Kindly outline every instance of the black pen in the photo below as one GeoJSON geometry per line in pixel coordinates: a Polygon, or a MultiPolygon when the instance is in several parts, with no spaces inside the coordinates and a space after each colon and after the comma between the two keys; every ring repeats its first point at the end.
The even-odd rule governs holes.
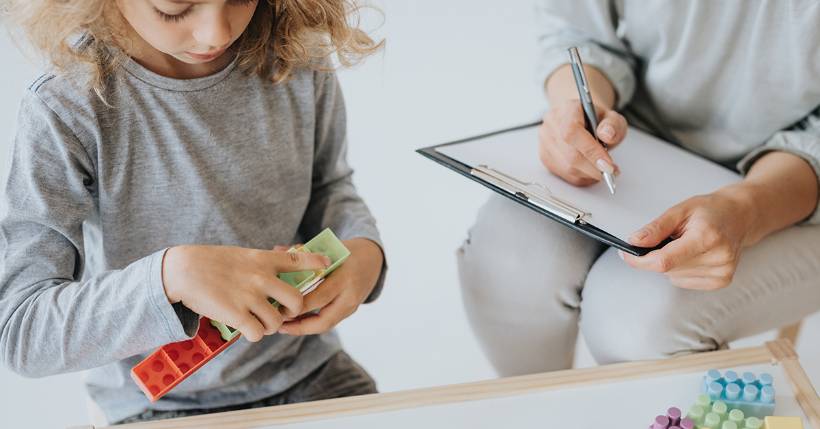
{"type": "MultiPolygon", "coordinates": [[[[596,112],[593,103],[586,76],[583,69],[583,65],[580,56],[576,47],[572,47],[568,49],[570,58],[570,63],[582,106],[585,114],[585,123],[586,129],[590,132],[597,142],[601,144],[606,149],[607,145],[598,138],[596,132],[598,124],[596,112]]],[[[602,175],[611,194],[615,195],[615,184],[613,175],[607,171],[601,171],[602,175]]]]}

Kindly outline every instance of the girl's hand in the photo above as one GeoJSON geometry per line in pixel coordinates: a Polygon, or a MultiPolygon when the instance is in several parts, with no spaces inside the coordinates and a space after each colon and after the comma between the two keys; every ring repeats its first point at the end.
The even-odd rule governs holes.
{"type": "Polygon", "coordinates": [[[383,261],[383,254],[378,245],[367,239],[354,239],[343,241],[351,253],[347,260],[332,273],[324,281],[317,289],[306,296],[304,302],[304,314],[319,308],[319,313],[315,315],[309,315],[290,321],[286,321],[279,330],[279,333],[297,336],[319,334],[330,330],[343,320],[355,312],[360,304],[364,302],[373,289],[381,272],[383,261]]]}
{"type": "MultiPolygon", "coordinates": [[[[602,179],[601,171],[615,173],[619,170],[607,152],[585,128],[584,114],[580,101],[576,99],[561,102],[550,109],[543,119],[543,123],[539,129],[539,157],[549,171],[567,182],[576,186],[588,186],[598,182],[602,179]]],[[[612,148],[620,144],[627,132],[627,122],[623,116],[607,107],[596,104],[596,111],[599,117],[597,134],[601,141],[612,148]]]]}
{"type": "Polygon", "coordinates": [[[675,239],[663,247],[640,257],[620,252],[621,257],[632,267],[645,270],[664,273],[675,286],[688,289],[713,290],[729,286],[736,270],[742,249],[747,243],[753,220],[749,203],[742,193],[736,193],[731,186],[710,194],[691,198],[673,207],[630,237],[629,242],[634,245],[645,247],[656,246],[668,237],[675,239]]]}
{"type": "Polygon", "coordinates": [[[196,313],[236,328],[250,341],[257,342],[265,335],[276,333],[283,321],[283,315],[292,317],[301,313],[303,308],[303,298],[297,290],[277,278],[277,273],[322,269],[330,266],[330,260],[326,256],[313,254],[260,250],[226,246],[194,245],[184,245],[168,248],[163,261],[163,281],[167,297],[171,303],[181,302],[196,313]],[[267,299],[272,298],[282,304],[278,310],[267,299]]]}

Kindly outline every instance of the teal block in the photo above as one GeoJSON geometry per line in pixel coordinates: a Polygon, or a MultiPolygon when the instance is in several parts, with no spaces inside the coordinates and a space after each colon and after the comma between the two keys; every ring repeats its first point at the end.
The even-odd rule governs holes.
{"type": "Polygon", "coordinates": [[[704,377],[702,388],[703,392],[713,401],[723,401],[731,408],[739,409],[749,416],[753,416],[761,419],[774,414],[775,404],[775,391],[773,385],[773,378],[768,373],[762,373],[759,377],[750,372],[745,372],[740,376],[734,371],[727,371],[722,374],[717,370],[713,369],[708,371],[704,377]]]}

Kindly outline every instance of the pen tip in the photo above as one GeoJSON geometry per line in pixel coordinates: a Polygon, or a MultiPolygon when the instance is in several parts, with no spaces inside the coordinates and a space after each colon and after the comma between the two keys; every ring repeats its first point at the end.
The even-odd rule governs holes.
{"type": "Polygon", "coordinates": [[[611,174],[604,172],[603,174],[604,180],[606,184],[611,195],[615,195],[615,184],[613,176],[611,174]]]}

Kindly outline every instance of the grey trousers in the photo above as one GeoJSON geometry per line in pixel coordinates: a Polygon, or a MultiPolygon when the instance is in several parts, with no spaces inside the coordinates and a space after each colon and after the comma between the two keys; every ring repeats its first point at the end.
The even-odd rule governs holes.
{"type": "Polygon", "coordinates": [[[620,259],[616,251],[502,197],[494,195],[481,209],[467,239],[457,254],[464,303],[470,323],[484,351],[499,374],[506,376],[571,368],[579,327],[594,358],[601,364],[715,350],[734,340],[793,323],[820,309],[820,226],[795,226],[774,234],[744,251],[732,284],[721,290],[706,292],[676,288],[661,274],[632,269],[620,259]]]}
{"type": "Polygon", "coordinates": [[[162,411],[149,409],[138,415],[130,417],[117,423],[121,424],[182,417],[263,407],[343,397],[377,393],[375,382],[367,372],[360,366],[345,352],[341,351],[334,355],[323,365],[291,388],[284,392],[252,403],[209,409],[197,409],[162,411]]]}

